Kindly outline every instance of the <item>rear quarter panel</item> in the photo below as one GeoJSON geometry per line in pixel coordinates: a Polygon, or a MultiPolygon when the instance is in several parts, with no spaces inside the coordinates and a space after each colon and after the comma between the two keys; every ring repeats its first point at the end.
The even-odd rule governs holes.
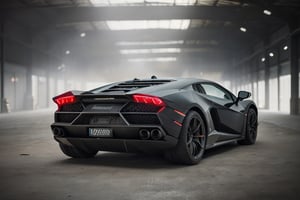
{"type": "MultiPolygon", "coordinates": [[[[177,110],[185,114],[187,114],[190,110],[194,109],[195,110],[200,110],[203,115],[202,117],[204,118],[206,126],[207,132],[211,132],[214,128],[214,127],[210,113],[210,102],[205,99],[201,96],[190,90],[177,90],[177,92],[174,91],[173,93],[167,93],[167,95],[161,97],[166,101],[166,102],[169,108],[172,110],[172,109],[177,110]]],[[[179,120],[171,117],[174,116],[170,113],[167,118],[173,118],[170,120],[179,120]]],[[[184,117],[180,118],[180,123],[183,123],[184,117]]],[[[176,132],[176,137],[178,137],[180,133],[180,131],[176,132]]]]}

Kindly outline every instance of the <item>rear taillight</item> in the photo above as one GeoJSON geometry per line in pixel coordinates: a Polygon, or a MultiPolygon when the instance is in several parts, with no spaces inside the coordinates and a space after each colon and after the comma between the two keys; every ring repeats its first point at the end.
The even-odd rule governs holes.
{"type": "Polygon", "coordinates": [[[59,111],[60,109],[63,105],[75,103],[76,102],[76,98],[73,94],[72,92],[67,92],[65,93],[60,95],[53,98],[53,101],[57,104],[58,108],[59,111]]]}
{"type": "Polygon", "coordinates": [[[160,107],[165,107],[165,104],[163,100],[158,97],[154,96],[152,96],[141,94],[134,94],[133,97],[133,101],[137,103],[141,103],[148,104],[160,107]]]}

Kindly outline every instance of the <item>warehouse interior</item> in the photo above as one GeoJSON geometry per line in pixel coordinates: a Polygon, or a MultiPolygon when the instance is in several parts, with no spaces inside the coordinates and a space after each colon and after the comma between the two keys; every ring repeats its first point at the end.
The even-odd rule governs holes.
{"type": "Polygon", "coordinates": [[[1,20],[1,100],[7,102],[12,112],[16,111],[46,108],[52,105],[51,97],[69,89],[86,90],[114,81],[149,77],[154,74],[159,77],[197,77],[221,82],[234,92],[244,89],[252,92],[252,97],[260,108],[294,114],[299,114],[299,15],[299,1],[231,1],[191,0],[175,1],[171,0],[157,1],[103,1],[73,0],[33,1],[27,0],[2,2],[1,20]]]}
{"type": "Polygon", "coordinates": [[[295,0],[86,0],[5,0],[0,3],[0,96],[1,101],[0,128],[0,154],[3,160],[0,165],[0,199],[16,199],[22,197],[30,197],[36,199],[197,199],[201,196],[210,199],[224,198],[230,192],[227,199],[297,199],[300,195],[299,168],[300,162],[297,158],[300,152],[297,142],[300,138],[299,114],[300,108],[300,1],[295,0]],[[229,145],[208,152],[208,156],[199,165],[190,167],[174,166],[157,157],[108,153],[92,161],[73,161],[64,157],[56,148],[56,143],[52,138],[50,127],[56,107],[52,100],[53,97],[69,90],[89,90],[111,82],[141,78],[149,78],[153,75],[160,77],[192,77],[217,81],[235,94],[242,90],[251,92],[251,99],[258,105],[260,122],[258,143],[252,147],[240,147],[229,145]],[[89,183],[93,185],[82,187],[89,183]],[[196,179],[195,175],[203,178],[196,179]]]}

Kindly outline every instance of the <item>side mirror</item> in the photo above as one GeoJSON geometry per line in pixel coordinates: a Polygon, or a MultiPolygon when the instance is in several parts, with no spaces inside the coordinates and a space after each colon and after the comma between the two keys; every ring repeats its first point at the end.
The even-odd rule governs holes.
{"type": "Polygon", "coordinates": [[[239,91],[238,95],[237,102],[245,99],[250,97],[251,95],[251,93],[246,91],[239,91]]]}

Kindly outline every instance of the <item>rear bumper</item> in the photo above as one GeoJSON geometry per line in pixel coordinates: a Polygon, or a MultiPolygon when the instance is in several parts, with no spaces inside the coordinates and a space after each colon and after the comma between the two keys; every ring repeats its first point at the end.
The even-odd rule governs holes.
{"type": "Polygon", "coordinates": [[[110,151],[113,152],[127,152],[131,153],[138,152],[147,152],[151,153],[160,152],[171,148],[175,146],[177,142],[177,140],[171,137],[167,136],[164,141],[144,140],[124,139],[102,138],[81,138],[59,137],[54,137],[57,142],[67,145],[75,146],[84,150],[110,151]]]}
{"type": "Polygon", "coordinates": [[[55,123],[51,125],[53,131],[55,127],[63,130],[63,135],[54,135],[55,140],[66,145],[75,146],[82,149],[102,151],[123,152],[160,152],[171,148],[176,146],[177,142],[177,138],[166,134],[161,126],[141,125],[112,126],[106,127],[108,126],[82,125],[72,125],[59,123],[55,123]],[[107,128],[111,128],[113,131],[113,138],[101,138],[89,137],[88,132],[88,128],[97,128],[95,127],[107,128]],[[144,129],[150,130],[153,129],[158,129],[164,134],[163,138],[159,140],[147,139],[140,139],[139,134],[139,130],[144,129]]]}

